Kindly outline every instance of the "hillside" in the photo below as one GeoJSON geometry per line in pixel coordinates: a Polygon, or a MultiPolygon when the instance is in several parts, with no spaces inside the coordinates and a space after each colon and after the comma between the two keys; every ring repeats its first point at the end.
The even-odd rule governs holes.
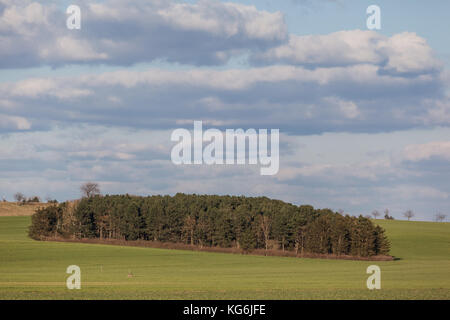
{"type": "MultiPolygon", "coordinates": [[[[442,222],[404,221],[396,220],[392,221],[384,220],[375,220],[375,223],[386,229],[389,238],[392,243],[391,254],[396,257],[407,260],[411,259],[422,260],[434,260],[450,261],[450,223],[446,222],[442,222]]],[[[448,277],[450,276],[450,271],[448,277]]]]}
{"type": "Polygon", "coordinates": [[[46,203],[28,203],[21,205],[15,202],[0,202],[0,216],[30,216],[34,213],[37,208],[42,207],[46,207],[50,205],[46,203]]]}
{"type": "Polygon", "coordinates": [[[254,256],[228,254],[91,244],[35,241],[27,237],[27,229],[31,222],[30,217],[0,217],[0,255],[2,259],[0,266],[0,299],[450,299],[450,223],[392,221],[375,221],[385,228],[392,243],[392,253],[397,259],[393,261],[382,261],[378,262],[254,256]],[[72,264],[80,266],[82,273],[82,290],[66,290],[66,267],[72,264]],[[366,286],[366,268],[372,264],[380,265],[382,276],[381,290],[368,290],[366,286]]]}

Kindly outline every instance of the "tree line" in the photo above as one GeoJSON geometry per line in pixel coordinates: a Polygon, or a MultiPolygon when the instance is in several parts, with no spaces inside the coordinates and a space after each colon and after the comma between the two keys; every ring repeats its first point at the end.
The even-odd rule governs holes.
{"type": "MultiPolygon", "coordinates": [[[[23,193],[19,192],[18,192],[14,194],[14,198],[19,205],[23,205],[31,203],[41,203],[41,198],[37,196],[26,197],[23,193]]],[[[59,202],[49,197],[46,198],[47,203],[51,203],[55,204],[59,202]]],[[[8,202],[7,201],[5,197],[3,197],[2,201],[4,202],[8,202]]]]}
{"type": "Polygon", "coordinates": [[[341,214],[328,209],[316,209],[309,205],[298,206],[278,200],[273,200],[266,197],[223,196],[211,195],[189,195],[180,193],[173,196],[153,196],[143,197],[127,195],[95,195],[72,202],[66,202],[39,209],[33,216],[29,234],[33,239],[44,239],[48,237],[116,239],[125,240],[142,240],[190,244],[202,247],[207,246],[211,247],[236,248],[249,252],[255,249],[295,251],[299,255],[307,253],[320,254],[347,255],[365,257],[380,255],[388,255],[390,244],[382,228],[373,224],[371,220],[362,216],[357,217],[341,214]]]}
{"type": "Polygon", "coordinates": [[[19,192],[18,192],[14,195],[14,199],[20,204],[31,203],[40,203],[41,201],[41,199],[37,196],[27,197],[23,194],[19,192]]]}

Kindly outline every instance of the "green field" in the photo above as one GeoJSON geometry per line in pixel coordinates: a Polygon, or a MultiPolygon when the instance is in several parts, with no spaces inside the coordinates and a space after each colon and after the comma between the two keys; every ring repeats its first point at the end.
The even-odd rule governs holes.
{"type": "Polygon", "coordinates": [[[271,257],[159,249],[71,243],[43,242],[31,240],[27,236],[27,228],[30,223],[30,217],[0,217],[0,299],[450,299],[450,223],[391,221],[376,221],[386,229],[392,244],[392,254],[398,259],[388,262],[378,262],[271,257]],[[80,265],[82,276],[82,290],[68,290],[65,285],[67,265],[80,265]],[[366,285],[366,267],[372,264],[380,265],[382,290],[367,290],[366,285]],[[130,271],[134,277],[127,277],[130,271]]]}

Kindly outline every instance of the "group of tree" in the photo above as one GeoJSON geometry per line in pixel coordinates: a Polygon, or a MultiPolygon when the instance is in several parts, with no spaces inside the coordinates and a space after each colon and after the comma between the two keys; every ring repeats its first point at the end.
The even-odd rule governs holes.
{"type": "Polygon", "coordinates": [[[26,197],[23,193],[19,192],[18,192],[14,195],[14,199],[20,204],[31,203],[40,203],[41,201],[41,200],[38,196],[26,197]]]}
{"type": "MultiPolygon", "coordinates": [[[[437,222],[444,222],[447,217],[447,215],[446,214],[438,213],[434,215],[434,220],[437,222]]],[[[411,218],[415,217],[415,213],[411,209],[404,211],[403,216],[409,220],[410,221],[411,218]]],[[[394,220],[394,218],[393,217],[389,215],[389,210],[387,209],[385,209],[384,214],[385,212],[384,219],[389,220],[394,220]]],[[[372,213],[372,215],[376,220],[380,215],[379,211],[375,210],[372,213]]]]}
{"type": "Polygon", "coordinates": [[[384,219],[389,220],[394,220],[394,217],[388,214],[390,213],[389,210],[390,209],[385,209],[384,212],[384,219]]]}
{"type": "MultiPolygon", "coordinates": [[[[389,209],[385,209],[384,212],[384,219],[389,220],[394,220],[394,217],[389,215],[389,209]]],[[[374,219],[378,219],[379,215],[380,217],[381,215],[380,211],[376,210],[373,210],[375,211],[372,211],[372,217],[373,215],[374,219]]]]}
{"type": "MultiPolygon", "coordinates": [[[[390,216],[389,213],[389,209],[385,209],[384,212],[384,219],[389,220],[394,220],[394,217],[390,216]]],[[[377,219],[380,215],[381,217],[381,213],[377,210],[373,210],[371,214],[374,218],[375,219],[377,219]]],[[[370,217],[369,215],[368,217],[370,217]]]]}
{"type": "Polygon", "coordinates": [[[59,237],[157,241],[189,244],[204,247],[238,248],[247,252],[255,249],[295,251],[299,255],[307,253],[360,256],[388,255],[390,245],[383,229],[362,216],[357,217],[341,214],[328,209],[316,209],[308,205],[298,206],[278,200],[261,197],[256,198],[239,196],[195,195],[177,194],[173,196],[154,196],[142,197],[127,195],[97,195],[98,187],[84,191],[85,197],[74,202],[67,202],[39,209],[33,216],[29,234],[33,239],[43,239],[54,236],[59,237]]]}
{"type": "MultiPolygon", "coordinates": [[[[41,203],[41,201],[40,197],[36,196],[26,197],[23,193],[19,192],[18,191],[15,195],[14,193],[14,199],[15,199],[17,203],[21,204],[34,203],[41,203]]],[[[46,198],[47,203],[57,204],[59,202],[58,201],[49,197],[46,198]]],[[[3,201],[6,202],[6,198],[3,198],[3,201]]]]}

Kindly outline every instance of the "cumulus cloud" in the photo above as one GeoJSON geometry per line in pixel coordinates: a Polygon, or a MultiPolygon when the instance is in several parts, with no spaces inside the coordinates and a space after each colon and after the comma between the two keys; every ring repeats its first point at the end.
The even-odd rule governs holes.
{"type": "MultiPolygon", "coordinates": [[[[0,83],[0,111],[12,116],[26,118],[33,122],[33,128],[40,129],[55,121],[145,127],[172,128],[184,121],[202,120],[222,126],[273,127],[297,134],[345,131],[352,132],[379,132],[450,123],[449,100],[445,93],[448,82],[441,72],[441,65],[424,39],[413,33],[406,32],[387,37],[373,31],[356,30],[335,32],[327,35],[288,36],[282,14],[262,11],[252,6],[214,1],[187,3],[160,1],[135,1],[130,5],[121,1],[81,2],[83,19],[81,31],[70,31],[65,28],[65,17],[56,6],[48,2],[42,4],[26,0],[18,1],[0,0],[0,36],[5,45],[0,54],[0,67],[18,67],[44,64],[57,65],[68,63],[100,63],[125,65],[157,59],[183,63],[206,64],[224,63],[232,56],[252,49],[251,60],[274,65],[222,70],[199,68],[176,70],[150,69],[139,72],[126,70],[61,78],[30,78],[14,83],[0,83]]],[[[15,127],[3,125],[3,130],[15,127]]]]}
{"type": "Polygon", "coordinates": [[[82,74],[78,68],[72,77],[65,69],[63,78],[50,75],[0,83],[0,193],[46,191],[62,200],[76,197],[79,184],[85,180],[98,180],[106,193],[170,194],[181,192],[264,195],[298,203],[308,203],[321,207],[342,208],[353,214],[362,214],[368,208],[382,210],[387,206],[399,215],[410,206],[418,210],[444,209],[449,207],[449,142],[435,136],[447,136],[450,123],[449,75],[424,39],[411,31],[387,36],[371,31],[351,30],[322,35],[289,35],[282,13],[261,11],[249,5],[205,0],[193,2],[142,0],[128,2],[116,0],[78,1],[82,11],[82,29],[69,31],[65,26],[66,15],[57,1],[0,0],[0,68],[25,68],[46,65],[56,67],[68,64],[116,65],[127,66],[141,62],[165,60],[170,67],[130,69],[82,74]],[[179,127],[192,129],[193,120],[202,120],[205,127],[230,128],[280,128],[280,171],[275,177],[261,177],[256,166],[174,166],[170,160],[170,131],[179,127]],[[243,68],[216,68],[234,58],[249,56],[243,68]],[[439,132],[425,139],[425,130],[414,135],[415,128],[428,129],[440,124],[439,132]],[[397,138],[400,142],[388,147],[397,138]]]}
{"type": "Polygon", "coordinates": [[[348,31],[340,31],[325,35],[290,35],[288,42],[277,47],[271,48],[265,52],[253,55],[254,62],[271,64],[276,63],[283,63],[313,67],[321,67],[344,66],[359,64],[370,64],[380,66],[380,71],[396,75],[403,74],[417,74],[432,73],[442,69],[442,64],[435,56],[432,50],[425,40],[414,33],[405,32],[388,37],[373,31],[352,30],[348,31]]]}
{"type": "Polygon", "coordinates": [[[55,66],[74,63],[126,65],[158,59],[166,61],[201,65],[225,64],[233,54],[241,54],[253,49],[262,49],[279,44],[288,36],[282,13],[278,12],[271,13],[258,10],[253,6],[204,0],[193,3],[180,3],[176,1],[140,0],[129,2],[111,0],[94,2],[81,0],[82,30],[68,30],[65,24],[66,14],[54,4],[47,2],[42,3],[27,1],[12,2],[8,0],[0,0],[0,37],[2,44],[0,55],[0,68],[16,68],[45,65],[55,66]]]}
{"type": "Polygon", "coordinates": [[[213,70],[209,69],[168,70],[151,68],[144,71],[118,71],[69,77],[31,78],[22,81],[0,84],[2,100],[14,105],[14,115],[33,119],[37,124],[51,121],[87,123],[136,127],[172,128],[180,126],[180,119],[185,124],[197,120],[208,121],[220,127],[231,126],[262,128],[278,128],[285,132],[306,134],[341,131],[358,132],[372,132],[396,130],[429,125],[428,119],[431,108],[423,108],[427,100],[444,98],[442,83],[439,77],[428,75],[413,77],[402,77],[379,73],[377,66],[361,64],[352,66],[309,69],[299,66],[280,65],[243,69],[213,70]]]}

